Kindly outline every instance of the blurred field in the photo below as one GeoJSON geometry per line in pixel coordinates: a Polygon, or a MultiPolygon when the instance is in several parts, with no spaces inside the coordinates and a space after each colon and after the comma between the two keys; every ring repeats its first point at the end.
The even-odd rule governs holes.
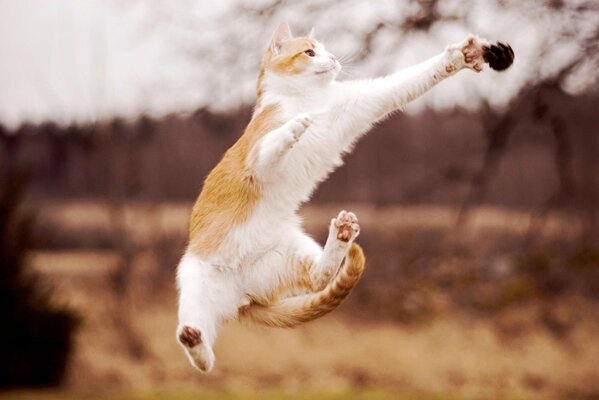
{"type": "MultiPolygon", "coordinates": [[[[83,394],[66,394],[59,392],[33,392],[17,392],[4,396],[0,394],[0,399],[10,398],[12,400],[29,400],[33,399],[46,400],[107,400],[117,398],[123,400],[189,400],[193,399],[214,400],[278,400],[282,399],[297,400],[383,400],[391,399],[404,400],[450,400],[457,399],[457,397],[436,394],[413,392],[392,392],[363,391],[320,393],[274,392],[270,391],[250,394],[242,393],[206,392],[182,393],[166,393],[162,392],[152,393],[128,393],[91,395],[83,394]]],[[[512,398],[516,400],[521,398],[512,398]]]]}
{"type": "Polygon", "coordinates": [[[183,248],[190,204],[130,205],[121,211],[126,223],[115,232],[109,207],[98,203],[72,203],[64,205],[41,204],[38,219],[40,236],[48,239],[32,257],[32,265],[54,286],[56,299],[73,307],[84,319],[68,374],[65,393],[12,393],[3,398],[20,399],[90,398],[174,399],[199,398],[338,398],[483,399],[540,398],[588,399],[599,397],[599,329],[596,302],[573,284],[556,294],[542,292],[543,286],[530,286],[531,276],[518,264],[520,255],[504,250],[516,243],[529,243],[527,249],[546,243],[563,243],[578,234],[579,222],[562,215],[549,216],[541,225],[527,213],[491,208],[475,210],[462,228],[455,231],[456,210],[440,207],[376,208],[360,205],[307,207],[303,212],[307,230],[320,240],[324,238],[327,221],[341,208],[353,209],[361,219],[363,244],[368,258],[366,275],[352,297],[333,314],[290,331],[232,324],[225,327],[216,345],[217,365],[213,375],[201,375],[189,366],[173,337],[176,324],[176,294],[174,288],[174,268],[183,248]],[[125,258],[130,261],[130,283],[124,294],[114,295],[115,276],[125,258]],[[129,240],[125,254],[115,241],[129,240]],[[533,229],[534,240],[527,238],[533,229]]]}

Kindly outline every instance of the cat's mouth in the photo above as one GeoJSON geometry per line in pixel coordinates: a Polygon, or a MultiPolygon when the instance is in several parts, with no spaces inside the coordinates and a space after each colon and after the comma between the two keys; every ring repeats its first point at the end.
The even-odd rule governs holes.
{"type": "Polygon", "coordinates": [[[334,71],[337,70],[337,66],[332,66],[332,67],[319,71],[315,72],[315,75],[320,75],[329,73],[334,71]]]}
{"type": "Polygon", "coordinates": [[[322,70],[315,72],[315,75],[321,75],[329,73],[334,71],[338,72],[337,71],[341,70],[341,65],[336,61],[328,68],[326,68],[322,70]]]}

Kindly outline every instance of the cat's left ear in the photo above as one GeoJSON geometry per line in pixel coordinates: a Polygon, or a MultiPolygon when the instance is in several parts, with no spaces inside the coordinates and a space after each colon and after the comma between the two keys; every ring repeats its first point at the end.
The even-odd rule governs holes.
{"type": "Polygon", "coordinates": [[[308,38],[313,39],[315,34],[315,29],[316,28],[312,27],[307,36],[308,38]]]}
{"type": "Polygon", "coordinates": [[[273,54],[278,54],[280,51],[284,43],[292,39],[292,34],[289,26],[287,22],[283,22],[278,26],[273,35],[271,42],[271,49],[273,52],[273,54]]]}

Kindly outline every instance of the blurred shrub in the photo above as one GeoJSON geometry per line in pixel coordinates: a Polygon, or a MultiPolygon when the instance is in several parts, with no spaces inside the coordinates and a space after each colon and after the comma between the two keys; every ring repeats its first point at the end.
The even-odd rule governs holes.
{"type": "Polygon", "coordinates": [[[502,291],[499,303],[500,306],[505,306],[517,304],[521,304],[534,298],[538,295],[537,290],[533,283],[528,279],[524,277],[514,277],[506,282],[502,291]]]}
{"type": "Polygon", "coordinates": [[[21,211],[20,207],[23,199],[24,178],[20,176],[6,179],[0,188],[0,316],[2,323],[0,338],[3,348],[0,352],[0,387],[31,386],[44,386],[57,385],[63,377],[68,357],[73,345],[73,336],[77,323],[77,318],[70,310],[55,306],[50,300],[50,291],[32,271],[28,270],[26,260],[27,252],[32,246],[32,231],[33,219],[31,215],[21,211]]]}
{"type": "Polygon", "coordinates": [[[570,261],[573,267],[580,271],[585,272],[592,272],[599,271],[599,249],[586,246],[580,248],[573,252],[570,258],[570,261]]]}

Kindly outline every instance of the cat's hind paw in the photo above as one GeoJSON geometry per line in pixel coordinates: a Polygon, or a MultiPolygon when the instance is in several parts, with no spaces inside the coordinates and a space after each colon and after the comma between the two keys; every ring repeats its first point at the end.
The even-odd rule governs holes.
{"type": "Polygon", "coordinates": [[[201,343],[201,334],[200,330],[189,326],[184,326],[178,336],[179,340],[185,347],[190,348],[197,346],[201,343]]]}
{"type": "Polygon", "coordinates": [[[334,232],[337,239],[344,242],[348,242],[352,241],[359,235],[360,231],[360,227],[358,223],[358,219],[354,213],[342,210],[336,218],[332,219],[330,228],[332,233],[334,232]]]}
{"type": "Polygon", "coordinates": [[[214,365],[214,354],[212,350],[202,339],[202,334],[200,329],[188,325],[178,326],[177,333],[177,337],[178,341],[182,346],[188,358],[193,366],[202,372],[206,373],[211,371],[214,365]]]}

